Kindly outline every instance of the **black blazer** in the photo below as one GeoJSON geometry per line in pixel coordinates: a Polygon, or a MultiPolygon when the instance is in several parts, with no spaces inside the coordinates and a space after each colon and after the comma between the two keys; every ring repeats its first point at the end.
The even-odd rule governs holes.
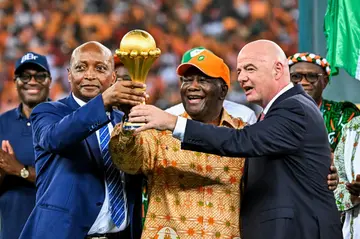
{"type": "Polygon", "coordinates": [[[245,183],[244,195],[241,207],[242,231],[242,238],[247,239],[283,239],[319,239],[337,239],[342,238],[341,225],[333,193],[328,189],[327,178],[331,161],[330,156],[330,149],[323,119],[315,103],[310,96],[306,94],[300,85],[296,85],[277,98],[269,110],[264,120],[241,130],[236,130],[223,127],[216,127],[189,120],[187,122],[182,149],[192,150],[221,155],[240,157],[248,157],[244,179],[245,183]]]}

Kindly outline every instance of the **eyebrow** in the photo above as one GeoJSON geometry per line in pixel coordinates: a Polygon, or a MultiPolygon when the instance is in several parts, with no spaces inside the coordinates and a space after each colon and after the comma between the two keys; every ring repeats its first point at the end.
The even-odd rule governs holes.
{"type": "Polygon", "coordinates": [[[243,68],[252,67],[256,68],[257,70],[257,68],[254,64],[250,63],[246,64],[243,68]]]}
{"type": "Polygon", "coordinates": [[[248,67],[255,67],[253,68],[258,69],[255,65],[251,63],[248,63],[243,66],[239,68],[238,66],[236,69],[237,71],[241,71],[241,69],[246,69],[248,67]]]}
{"type": "MultiPolygon", "coordinates": [[[[80,64],[83,64],[88,65],[88,62],[86,61],[77,61],[79,62],[75,62],[74,65],[76,66],[80,64]]],[[[107,62],[97,61],[96,60],[95,65],[103,64],[102,65],[108,66],[107,62]]]]}

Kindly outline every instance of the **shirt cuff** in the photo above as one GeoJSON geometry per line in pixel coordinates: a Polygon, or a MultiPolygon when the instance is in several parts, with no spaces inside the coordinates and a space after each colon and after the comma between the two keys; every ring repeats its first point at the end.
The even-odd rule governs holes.
{"type": "Polygon", "coordinates": [[[186,127],[187,121],[187,119],[179,116],[178,115],[177,120],[173,133],[173,137],[177,138],[178,139],[182,142],[183,142],[186,127]]]}
{"type": "Polygon", "coordinates": [[[109,120],[111,121],[111,113],[108,111],[106,111],[106,114],[109,120]]]}

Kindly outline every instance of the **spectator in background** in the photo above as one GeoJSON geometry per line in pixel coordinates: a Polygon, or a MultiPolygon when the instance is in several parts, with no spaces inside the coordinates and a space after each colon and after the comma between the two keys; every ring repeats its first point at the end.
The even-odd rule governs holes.
{"type": "MultiPolygon", "coordinates": [[[[101,42],[113,51],[119,46],[120,39],[130,30],[137,28],[144,29],[153,35],[164,55],[156,61],[149,75],[148,88],[151,82],[160,81],[164,90],[155,92],[158,96],[149,95],[151,103],[165,109],[180,102],[179,89],[175,68],[179,64],[182,54],[189,49],[201,45],[223,58],[233,72],[231,78],[234,82],[236,78],[235,73],[237,51],[247,42],[254,39],[265,38],[271,39],[279,43],[286,53],[296,52],[298,38],[297,23],[297,0],[286,0],[287,5],[282,5],[284,1],[225,0],[171,1],[89,0],[85,1],[67,0],[60,1],[52,0],[23,1],[3,0],[0,4],[0,60],[3,73],[11,76],[14,61],[26,51],[35,51],[47,56],[52,72],[53,79],[50,93],[52,99],[56,100],[69,93],[70,89],[67,79],[66,71],[72,50],[83,42],[94,40],[101,42]]],[[[0,91],[2,100],[0,112],[5,112],[11,96],[8,90],[0,91]]],[[[228,94],[229,99],[235,99],[239,103],[244,103],[245,97],[241,98],[233,92],[239,89],[235,87],[231,88],[228,94]]],[[[12,89],[13,85],[3,82],[6,89],[12,89]]],[[[0,81],[4,81],[11,78],[3,77],[0,81]]]]}
{"type": "Polygon", "coordinates": [[[28,52],[24,56],[17,60],[14,79],[19,98],[21,103],[18,107],[5,113],[0,116],[0,142],[2,143],[0,151],[0,223],[0,239],[9,239],[18,238],[28,217],[30,214],[35,204],[35,196],[36,194],[35,181],[36,176],[34,167],[35,161],[32,137],[32,129],[29,117],[34,107],[39,104],[48,100],[49,88],[51,81],[51,76],[47,60],[45,56],[32,52],[28,52]]]}
{"type": "Polygon", "coordinates": [[[338,102],[327,100],[322,97],[324,91],[329,81],[330,71],[330,66],[326,59],[318,55],[311,53],[297,53],[289,57],[288,56],[291,76],[291,82],[295,84],[301,84],[306,92],[315,100],[323,116],[328,133],[328,139],[331,147],[332,153],[334,152],[338,143],[341,138],[343,126],[356,116],[360,115],[360,111],[352,102],[338,102]]]}
{"type": "Polygon", "coordinates": [[[335,192],[336,203],[339,210],[345,212],[345,219],[342,231],[343,233],[344,239],[355,239],[360,238],[360,146],[359,142],[360,136],[360,116],[354,118],[347,124],[343,128],[342,138],[340,139],[334,154],[334,163],[338,170],[339,178],[339,184],[335,192]]]}

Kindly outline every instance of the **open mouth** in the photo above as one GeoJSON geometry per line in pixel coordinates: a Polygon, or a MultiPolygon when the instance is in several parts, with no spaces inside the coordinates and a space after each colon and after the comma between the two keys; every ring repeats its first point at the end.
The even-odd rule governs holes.
{"type": "Polygon", "coordinates": [[[196,104],[200,103],[203,99],[205,97],[194,95],[188,95],[187,97],[190,104],[196,104]]]}
{"type": "Polygon", "coordinates": [[[248,86],[244,86],[243,88],[246,95],[251,93],[251,92],[254,88],[255,87],[248,86]]]}

